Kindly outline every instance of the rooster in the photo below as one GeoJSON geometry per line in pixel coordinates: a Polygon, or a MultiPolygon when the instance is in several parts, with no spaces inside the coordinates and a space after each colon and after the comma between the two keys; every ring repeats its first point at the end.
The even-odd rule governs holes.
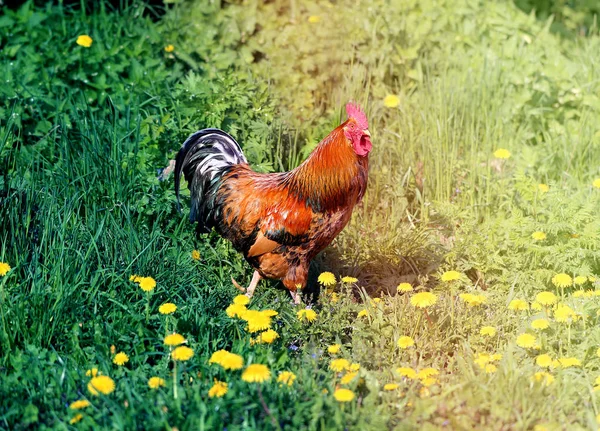
{"type": "Polygon", "coordinates": [[[259,173],[252,171],[237,141],[224,131],[215,128],[203,129],[193,134],[185,141],[176,158],[175,167],[175,188],[178,204],[181,172],[187,181],[191,197],[190,221],[198,223],[197,231],[207,233],[213,228],[223,237],[229,240],[237,251],[241,252],[255,271],[250,284],[245,290],[232,278],[233,284],[251,298],[261,278],[280,279],[291,294],[295,303],[300,303],[299,291],[306,286],[310,262],[322,250],[331,243],[349,221],[354,206],[361,201],[366,190],[368,174],[368,155],[372,148],[366,115],[356,104],[346,104],[347,120],[324,138],[302,164],[288,173],[259,173]]]}

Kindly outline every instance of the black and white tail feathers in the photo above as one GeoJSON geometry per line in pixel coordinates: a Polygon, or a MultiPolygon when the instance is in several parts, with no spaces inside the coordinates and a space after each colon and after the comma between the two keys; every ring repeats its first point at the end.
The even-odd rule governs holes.
{"type": "Polygon", "coordinates": [[[223,174],[229,166],[247,162],[239,145],[234,138],[220,129],[208,128],[194,133],[185,141],[176,158],[175,171],[175,190],[179,207],[179,198],[180,178],[182,171],[189,187],[191,196],[191,205],[190,220],[199,222],[198,228],[202,231],[208,231],[212,224],[210,219],[214,217],[216,194],[223,174]]]}

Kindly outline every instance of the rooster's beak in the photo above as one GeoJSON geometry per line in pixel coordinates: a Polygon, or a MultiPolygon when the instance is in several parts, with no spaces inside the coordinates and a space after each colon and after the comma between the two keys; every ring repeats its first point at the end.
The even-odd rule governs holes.
{"type": "Polygon", "coordinates": [[[371,135],[369,131],[367,130],[369,129],[365,129],[363,132],[363,134],[369,137],[371,137],[371,135]]]}

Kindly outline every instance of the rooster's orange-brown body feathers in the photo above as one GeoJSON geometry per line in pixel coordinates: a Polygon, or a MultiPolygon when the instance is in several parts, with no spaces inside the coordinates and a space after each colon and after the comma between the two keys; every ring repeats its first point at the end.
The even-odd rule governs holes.
{"type": "Polygon", "coordinates": [[[301,165],[289,172],[264,174],[252,171],[236,141],[226,133],[217,129],[204,129],[189,137],[177,156],[175,172],[176,191],[178,195],[180,174],[183,172],[191,191],[191,220],[198,222],[200,231],[207,231],[213,228],[233,245],[259,273],[263,277],[282,280],[287,289],[293,292],[306,285],[310,261],[334,239],[348,222],[354,207],[362,198],[367,186],[368,156],[371,146],[366,117],[356,105],[346,105],[349,119],[328,135],[301,165]]]}

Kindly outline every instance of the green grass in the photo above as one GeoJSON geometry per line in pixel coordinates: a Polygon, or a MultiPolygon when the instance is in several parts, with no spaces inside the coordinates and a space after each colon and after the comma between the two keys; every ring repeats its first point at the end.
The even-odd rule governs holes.
{"type": "MultiPolygon", "coordinates": [[[[593,387],[600,372],[597,281],[560,289],[551,282],[556,273],[599,277],[600,193],[591,183],[600,176],[598,37],[595,30],[561,39],[549,25],[505,2],[357,2],[344,8],[320,1],[222,6],[203,1],[172,6],[162,16],[137,3],[118,12],[104,5],[86,12],[61,6],[34,7],[29,3],[0,17],[0,219],[0,259],[13,269],[0,279],[0,429],[88,429],[523,429],[596,429],[600,408],[593,387]],[[252,345],[244,323],[224,312],[236,294],[229,277],[248,283],[251,271],[238,254],[215,234],[196,237],[186,214],[176,212],[172,181],[159,182],[156,177],[189,133],[201,127],[222,127],[238,138],[251,162],[260,171],[286,170],[302,161],[318,141],[343,119],[341,106],[352,98],[367,108],[374,145],[367,196],[342,234],[312,265],[311,284],[322,270],[357,277],[359,282],[333,285],[339,300],[322,291],[313,324],[300,322],[289,297],[276,282],[262,282],[249,308],[277,310],[273,325],[280,337],[272,344],[252,345]],[[263,363],[272,370],[271,381],[260,386],[242,381],[240,371],[225,371],[207,361],[220,348],[240,354],[246,363],[263,363]],[[532,303],[540,291],[552,291],[577,314],[566,323],[557,322],[552,310],[511,311],[506,307],[516,297],[532,303]],[[547,387],[532,381],[538,354],[579,359],[581,366],[550,368],[555,381],[547,387]],[[196,355],[174,371],[163,337],[174,330],[184,335],[196,355]],[[87,370],[95,367],[117,383],[113,394],[97,397],[89,394],[87,370]],[[437,303],[424,312],[409,303],[415,293],[396,293],[400,281],[437,294],[437,303]],[[438,379],[426,388],[420,380],[402,379],[394,370],[399,366],[438,369],[438,379]],[[361,365],[356,378],[345,384],[328,366],[334,355],[361,365]],[[132,274],[154,277],[158,286],[149,295],[129,280],[132,274]],[[474,360],[482,353],[502,354],[488,374],[474,360]],[[84,398],[92,403],[74,425],[70,402],[84,398]],[[215,378],[230,384],[224,398],[207,397],[215,378]],[[355,392],[354,401],[340,404],[332,395],[339,385],[355,392]],[[459,295],[468,292],[485,295],[485,304],[470,308],[459,295]],[[518,334],[535,334],[540,349],[518,347],[518,334]],[[275,383],[278,373],[290,370],[298,377],[289,388],[275,383]],[[111,345],[131,358],[122,368],[112,363],[111,345]],[[169,317],[158,313],[159,305],[173,301],[179,309],[169,317]],[[151,391],[146,384],[151,375],[165,379],[166,387],[151,391]],[[89,49],[75,45],[78,34],[88,34],[95,40],[89,49]],[[459,270],[461,279],[451,283],[440,281],[445,270],[459,270]],[[401,350],[395,342],[404,335],[414,338],[416,346],[401,350]],[[385,107],[382,100],[390,93],[400,96],[399,107],[385,107]],[[546,317],[551,328],[535,331],[530,321],[546,317]],[[509,149],[512,157],[502,161],[492,155],[499,147],[509,149]],[[494,326],[496,337],[480,335],[481,326],[494,326]],[[328,354],[327,345],[342,344],[339,354],[328,354]],[[547,233],[543,242],[530,238],[535,230],[547,233]],[[395,391],[384,391],[385,383],[399,383],[395,391]],[[191,250],[199,250],[202,259],[192,260],[191,250]]],[[[584,18],[561,19],[567,28],[579,26],[584,18]]]]}

